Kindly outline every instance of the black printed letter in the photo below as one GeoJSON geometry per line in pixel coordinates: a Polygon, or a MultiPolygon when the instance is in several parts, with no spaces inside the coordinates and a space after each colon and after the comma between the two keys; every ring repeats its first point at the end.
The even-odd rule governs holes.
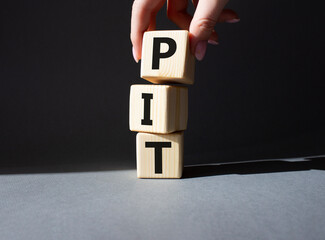
{"type": "Polygon", "coordinates": [[[157,37],[153,38],[153,52],[152,65],[152,69],[159,69],[160,58],[167,58],[172,56],[176,51],[176,44],[175,40],[171,38],[161,37],[157,37]],[[168,44],[169,48],[167,52],[161,53],[160,50],[161,43],[165,43],[168,44]]]}
{"type": "Polygon", "coordinates": [[[142,97],[144,100],[144,116],[142,120],[141,119],[141,124],[144,125],[152,125],[152,120],[150,118],[150,102],[152,98],[153,100],[153,94],[143,93],[142,92],[142,97]]]}
{"type": "Polygon", "coordinates": [[[155,173],[157,174],[161,174],[162,172],[162,148],[171,148],[171,142],[145,142],[145,147],[148,148],[155,148],[155,156],[154,154],[155,160],[155,173]]]}

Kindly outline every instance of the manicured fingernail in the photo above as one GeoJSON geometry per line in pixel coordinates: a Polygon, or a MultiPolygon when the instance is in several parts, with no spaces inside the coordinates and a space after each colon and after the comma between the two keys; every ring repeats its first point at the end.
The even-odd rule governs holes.
{"type": "Polygon", "coordinates": [[[236,23],[240,21],[240,19],[230,19],[232,20],[228,20],[225,22],[230,23],[236,23]]]}
{"type": "Polygon", "coordinates": [[[204,57],[206,52],[207,45],[207,41],[200,41],[199,43],[198,41],[195,51],[195,56],[199,61],[203,60],[204,57]]]}
{"type": "Polygon", "coordinates": [[[136,63],[140,62],[139,61],[138,57],[137,57],[133,46],[132,49],[133,57],[136,63]]]}
{"type": "Polygon", "coordinates": [[[213,40],[208,40],[208,43],[212,45],[219,45],[219,43],[217,41],[213,40]]]}

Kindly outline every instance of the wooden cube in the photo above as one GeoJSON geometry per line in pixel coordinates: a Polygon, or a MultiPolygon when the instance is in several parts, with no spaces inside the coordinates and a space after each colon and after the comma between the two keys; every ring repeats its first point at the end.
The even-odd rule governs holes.
{"type": "Polygon", "coordinates": [[[194,84],[195,58],[190,52],[189,39],[189,31],[181,30],[179,31],[150,31],[144,33],[142,49],[141,68],[141,77],[151,82],[160,84],[165,83],[173,83],[194,84]]]}
{"type": "Polygon", "coordinates": [[[161,134],[139,133],[138,132],[136,141],[137,149],[137,178],[181,178],[183,169],[183,149],[184,145],[183,136],[183,132],[178,132],[170,134],[161,134]]]}
{"type": "Polygon", "coordinates": [[[158,85],[147,84],[143,85],[132,85],[130,92],[129,126],[131,131],[141,132],[162,133],[171,133],[177,131],[185,130],[187,126],[188,112],[188,89],[184,87],[165,85],[158,85]]]}

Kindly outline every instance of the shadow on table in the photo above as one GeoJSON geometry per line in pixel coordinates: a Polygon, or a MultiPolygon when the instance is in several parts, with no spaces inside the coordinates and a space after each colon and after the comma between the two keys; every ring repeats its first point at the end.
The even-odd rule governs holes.
{"type": "MultiPolygon", "coordinates": [[[[218,164],[210,164],[186,166],[184,167],[183,178],[189,178],[235,174],[254,174],[280,172],[305,171],[314,169],[321,170],[325,170],[325,157],[315,157],[313,158],[306,158],[301,161],[271,160],[254,161],[218,164]]],[[[8,164],[0,164],[0,175],[13,174],[26,174],[49,173],[83,172],[96,172],[103,171],[126,170],[135,169],[135,163],[130,161],[123,161],[119,159],[112,160],[98,159],[91,162],[86,162],[81,159],[78,163],[78,161],[63,163],[62,162],[58,163],[53,162],[51,163],[40,163],[40,162],[32,164],[16,164],[12,165],[8,164]]]]}
{"type": "Polygon", "coordinates": [[[268,160],[248,162],[231,163],[223,164],[212,164],[202,165],[184,166],[183,178],[188,178],[203,177],[220,175],[239,174],[256,174],[267,173],[284,172],[301,171],[305,171],[314,169],[321,170],[325,170],[325,157],[317,157],[313,158],[306,158],[302,161],[296,161],[274,160],[268,160]]]}
{"type": "Polygon", "coordinates": [[[94,172],[107,171],[126,170],[135,169],[135,162],[134,164],[129,161],[123,161],[122,159],[118,159],[113,161],[102,159],[98,160],[95,160],[91,162],[79,161],[78,163],[77,161],[64,163],[62,162],[58,163],[52,162],[50,163],[46,162],[42,163],[36,162],[38,163],[20,164],[0,164],[0,175],[13,174],[27,174],[50,173],[56,173],[79,172],[94,172]]]}

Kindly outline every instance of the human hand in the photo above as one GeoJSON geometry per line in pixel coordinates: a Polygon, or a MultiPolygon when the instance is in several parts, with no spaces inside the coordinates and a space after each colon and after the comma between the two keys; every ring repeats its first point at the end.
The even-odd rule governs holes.
{"type": "MultiPolygon", "coordinates": [[[[193,17],[187,13],[188,0],[167,0],[167,13],[168,18],[178,25],[182,29],[189,30],[190,36],[190,43],[191,51],[198,60],[202,60],[204,57],[208,43],[215,45],[218,45],[218,36],[214,29],[215,23],[220,22],[235,23],[239,21],[238,15],[232,10],[224,8],[228,0],[191,0],[196,9],[193,17]]],[[[130,35],[133,46],[133,57],[137,63],[141,58],[141,54],[143,35],[145,31],[150,31],[155,30],[156,22],[156,13],[162,8],[166,1],[166,0],[134,0],[132,9],[131,26],[131,33],[130,35]]]]}

